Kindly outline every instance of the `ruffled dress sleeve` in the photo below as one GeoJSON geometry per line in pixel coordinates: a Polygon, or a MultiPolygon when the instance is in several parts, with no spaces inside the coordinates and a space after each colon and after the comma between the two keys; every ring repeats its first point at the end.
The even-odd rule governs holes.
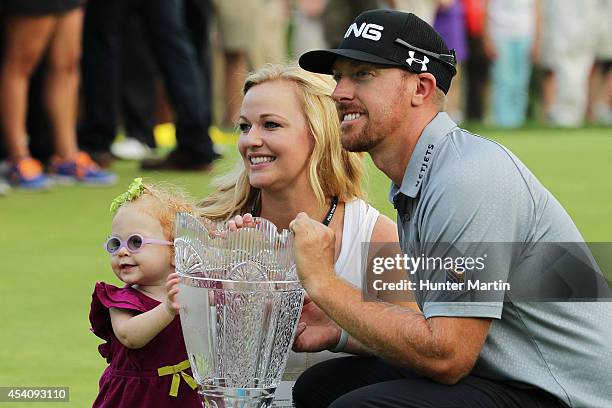
{"type": "Polygon", "coordinates": [[[113,332],[109,310],[112,307],[130,310],[139,313],[145,312],[150,309],[136,291],[130,287],[118,288],[112,285],[101,282],[97,282],[93,293],[89,317],[92,332],[100,338],[107,341],[98,347],[100,354],[110,362],[109,345],[113,332]]]}

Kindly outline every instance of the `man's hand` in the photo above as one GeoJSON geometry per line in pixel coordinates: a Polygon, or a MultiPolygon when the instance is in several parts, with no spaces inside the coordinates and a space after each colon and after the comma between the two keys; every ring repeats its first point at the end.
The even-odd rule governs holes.
{"type": "Polygon", "coordinates": [[[303,286],[312,298],[319,289],[326,287],[330,281],[336,279],[334,268],[335,238],[333,230],[317,221],[310,218],[307,214],[302,212],[290,223],[289,228],[295,235],[295,241],[294,245],[295,253],[295,259],[298,275],[303,286]]]}
{"type": "Polygon", "coordinates": [[[340,327],[334,322],[306,295],[296,335],[293,345],[293,350],[297,352],[315,352],[333,348],[338,343],[341,331],[340,327]]]}

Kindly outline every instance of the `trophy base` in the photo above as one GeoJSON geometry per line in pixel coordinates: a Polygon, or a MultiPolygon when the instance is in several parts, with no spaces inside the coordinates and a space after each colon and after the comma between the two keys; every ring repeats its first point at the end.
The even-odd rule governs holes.
{"type": "Polygon", "coordinates": [[[274,399],[274,394],[277,387],[269,388],[241,388],[225,387],[214,385],[203,385],[199,392],[205,408],[266,408],[271,407],[274,399]]]}

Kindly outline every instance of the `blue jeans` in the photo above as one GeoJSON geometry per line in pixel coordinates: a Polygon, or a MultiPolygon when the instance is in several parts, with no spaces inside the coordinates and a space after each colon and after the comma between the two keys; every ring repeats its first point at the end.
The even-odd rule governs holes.
{"type": "Polygon", "coordinates": [[[492,62],[492,102],[494,118],[496,124],[503,127],[517,127],[522,126],[525,120],[528,98],[528,89],[532,65],[531,61],[530,52],[532,37],[509,38],[495,35],[494,39],[497,51],[497,59],[492,62]]]}

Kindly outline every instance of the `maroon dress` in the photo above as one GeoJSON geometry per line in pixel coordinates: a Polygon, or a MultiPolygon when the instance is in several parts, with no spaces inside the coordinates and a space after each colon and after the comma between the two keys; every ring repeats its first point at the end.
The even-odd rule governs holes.
{"type": "Polygon", "coordinates": [[[130,349],[122,345],[114,334],[110,319],[109,308],[114,307],[128,310],[137,314],[149,311],[159,305],[159,302],[128,286],[120,288],[99,281],[94,290],[89,318],[93,333],[107,342],[99,346],[99,351],[109,364],[99,382],[99,393],[92,407],[132,408],[143,407],[185,407],[202,408],[201,400],[185,379],[185,375],[192,375],[190,367],[182,371],[166,368],[162,370],[168,374],[160,376],[157,370],[162,367],[174,366],[184,362],[187,358],[179,317],[177,315],[171,323],[146,345],[139,349],[130,349]],[[169,395],[173,379],[175,383],[179,381],[177,397],[169,395]],[[173,371],[180,371],[176,374],[172,374],[173,371]]]}

